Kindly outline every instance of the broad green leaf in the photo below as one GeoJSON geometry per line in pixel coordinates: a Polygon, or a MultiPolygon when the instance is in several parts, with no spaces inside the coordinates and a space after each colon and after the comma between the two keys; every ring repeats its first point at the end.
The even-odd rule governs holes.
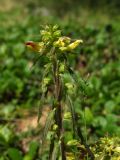
{"type": "Polygon", "coordinates": [[[22,154],[21,153],[18,149],[14,148],[10,148],[9,150],[8,148],[8,155],[10,159],[11,160],[23,160],[22,154]]]}

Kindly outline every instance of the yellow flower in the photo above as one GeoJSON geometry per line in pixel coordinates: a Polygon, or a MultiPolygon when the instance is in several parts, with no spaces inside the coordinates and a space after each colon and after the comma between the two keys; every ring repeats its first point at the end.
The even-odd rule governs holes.
{"type": "Polygon", "coordinates": [[[37,42],[29,41],[25,43],[27,47],[34,51],[39,52],[41,52],[44,48],[44,43],[42,42],[37,42]]]}
{"type": "Polygon", "coordinates": [[[54,46],[57,47],[64,47],[65,45],[65,44],[62,40],[58,39],[60,40],[54,42],[54,46]]]}
{"type": "Polygon", "coordinates": [[[63,41],[64,43],[69,44],[71,40],[69,37],[63,36],[64,37],[60,37],[59,40],[63,41]]]}
{"type": "Polygon", "coordinates": [[[83,42],[82,40],[76,40],[76,41],[68,45],[68,49],[71,50],[75,49],[80,43],[84,43],[83,42]]]}

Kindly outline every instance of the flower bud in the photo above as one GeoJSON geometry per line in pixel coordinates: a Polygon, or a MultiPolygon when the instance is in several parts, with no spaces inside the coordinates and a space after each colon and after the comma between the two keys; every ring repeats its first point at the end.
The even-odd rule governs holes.
{"type": "Polygon", "coordinates": [[[57,30],[59,26],[58,25],[54,25],[53,27],[53,31],[57,30]]]}
{"type": "Polygon", "coordinates": [[[67,51],[69,49],[66,47],[60,47],[59,49],[62,51],[67,51]]]}
{"type": "Polygon", "coordinates": [[[58,129],[58,125],[54,124],[53,126],[53,130],[56,131],[58,129]]]}
{"type": "Polygon", "coordinates": [[[43,84],[48,85],[50,81],[50,79],[51,78],[47,77],[43,79],[43,84]]]}
{"type": "Polygon", "coordinates": [[[70,112],[66,112],[64,115],[64,119],[69,120],[67,119],[71,119],[71,117],[72,117],[70,112]]]}
{"type": "Polygon", "coordinates": [[[65,83],[65,87],[66,86],[68,90],[73,90],[74,86],[72,83],[65,83]]]}
{"type": "Polygon", "coordinates": [[[55,37],[60,37],[61,36],[61,32],[62,31],[58,30],[54,32],[53,35],[55,37]]]}
{"type": "Polygon", "coordinates": [[[65,65],[62,63],[61,62],[59,69],[60,74],[61,73],[65,71],[65,65]]]}
{"type": "Polygon", "coordinates": [[[79,144],[80,143],[76,140],[75,139],[71,140],[67,142],[67,146],[75,146],[79,144]]]}

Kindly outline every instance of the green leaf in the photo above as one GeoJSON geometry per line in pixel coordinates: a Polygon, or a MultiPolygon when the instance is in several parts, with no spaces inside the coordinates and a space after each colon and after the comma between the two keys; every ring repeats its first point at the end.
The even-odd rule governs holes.
{"type": "Polygon", "coordinates": [[[107,124],[107,120],[103,117],[101,116],[97,116],[94,120],[93,124],[95,127],[98,126],[96,127],[101,126],[103,128],[105,128],[107,124]]]}
{"type": "Polygon", "coordinates": [[[85,110],[85,119],[87,124],[91,124],[93,121],[94,117],[90,109],[91,108],[86,107],[85,110]]]}
{"type": "Polygon", "coordinates": [[[49,134],[49,129],[50,129],[53,123],[53,120],[55,112],[55,107],[54,109],[49,112],[51,113],[49,113],[47,118],[46,121],[43,134],[42,141],[41,150],[42,150],[44,143],[47,137],[48,132],[49,134]]]}
{"type": "Polygon", "coordinates": [[[67,130],[64,134],[64,139],[66,144],[67,142],[72,140],[73,139],[73,135],[72,132],[68,131],[67,130]]]}
{"type": "Polygon", "coordinates": [[[17,149],[15,148],[11,148],[9,149],[8,150],[8,155],[10,159],[11,160],[23,160],[21,152],[17,149]]]}
{"type": "Polygon", "coordinates": [[[113,101],[109,101],[105,103],[105,108],[106,114],[109,113],[110,113],[114,110],[115,106],[115,102],[113,101]]]}
{"type": "Polygon", "coordinates": [[[34,160],[37,154],[38,148],[39,146],[38,142],[31,142],[29,147],[29,151],[27,155],[26,154],[23,160],[34,160]]]}
{"type": "Polygon", "coordinates": [[[27,154],[28,155],[24,155],[26,156],[22,159],[25,160],[32,160],[31,156],[27,154]]]}
{"type": "Polygon", "coordinates": [[[6,126],[0,126],[0,138],[1,136],[3,140],[4,138],[5,142],[9,143],[9,142],[13,136],[12,131],[6,126]]]}

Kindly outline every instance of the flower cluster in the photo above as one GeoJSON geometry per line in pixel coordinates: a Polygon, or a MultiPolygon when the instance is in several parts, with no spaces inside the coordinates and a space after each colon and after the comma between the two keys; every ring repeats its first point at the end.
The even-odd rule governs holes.
{"type": "Polygon", "coordinates": [[[26,42],[26,46],[35,51],[38,52],[42,53],[46,51],[46,49],[51,47],[51,46],[56,48],[57,49],[61,52],[67,51],[71,51],[75,49],[80,43],[84,43],[83,42],[82,40],[78,40],[72,41],[71,38],[67,37],[61,35],[61,31],[57,25],[56,25],[52,27],[50,26],[45,26],[45,28],[44,29],[40,31],[41,38],[41,42],[34,42],[32,41],[26,42]]]}

